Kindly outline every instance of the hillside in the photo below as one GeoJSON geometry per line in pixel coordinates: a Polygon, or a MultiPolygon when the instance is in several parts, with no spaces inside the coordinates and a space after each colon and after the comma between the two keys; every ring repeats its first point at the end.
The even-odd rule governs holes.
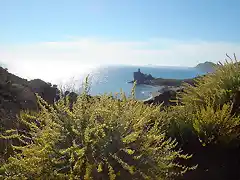
{"type": "Polygon", "coordinates": [[[38,110],[37,99],[35,93],[38,93],[44,100],[50,104],[53,104],[55,98],[59,90],[54,86],[39,79],[28,81],[15,75],[8,72],[7,69],[0,67],[0,129],[8,129],[16,126],[16,117],[21,110],[38,110]]]}

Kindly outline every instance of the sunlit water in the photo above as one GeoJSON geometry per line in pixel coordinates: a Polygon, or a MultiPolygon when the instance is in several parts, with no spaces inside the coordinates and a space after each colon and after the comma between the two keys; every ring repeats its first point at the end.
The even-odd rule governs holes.
{"type": "MultiPolygon", "coordinates": [[[[164,67],[148,67],[126,66],[110,66],[98,68],[89,72],[90,86],[91,86],[90,91],[91,95],[95,95],[107,93],[116,93],[121,91],[125,92],[129,96],[132,90],[133,84],[127,83],[133,80],[133,72],[137,71],[138,68],[141,68],[141,72],[145,73],[150,74],[154,77],[165,78],[179,79],[192,78],[197,76],[203,74],[203,73],[194,68],[186,68],[164,67]]],[[[162,87],[156,87],[145,85],[137,85],[135,91],[135,95],[137,99],[146,99],[151,96],[151,92],[159,90],[162,87]]],[[[80,77],[81,82],[86,74],[80,77]]]]}

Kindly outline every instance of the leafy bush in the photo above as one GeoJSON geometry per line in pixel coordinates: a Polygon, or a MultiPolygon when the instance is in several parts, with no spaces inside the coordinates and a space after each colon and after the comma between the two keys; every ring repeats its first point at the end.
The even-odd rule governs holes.
{"type": "Polygon", "coordinates": [[[239,138],[240,132],[239,126],[240,124],[240,119],[239,117],[235,117],[231,115],[231,105],[227,104],[225,104],[220,108],[215,109],[209,105],[208,105],[204,108],[199,109],[194,116],[194,118],[192,122],[193,124],[194,129],[197,133],[201,142],[202,140],[204,144],[207,143],[225,143],[223,144],[229,143],[239,138]]]}
{"type": "Polygon", "coordinates": [[[168,126],[167,135],[169,137],[176,138],[179,144],[179,146],[184,146],[184,144],[189,144],[187,143],[191,142],[191,137],[197,136],[196,135],[196,133],[193,127],[192,118],[193,120],[193,114],[189,112],[189,110],[184,106],[176,105],[178,106],[172,106],[167,108],[166,118],[169,121],[170,125],[168,126]]]}
{"type": "MultiPolygon", "coordinates": [[[[181,124],[181,126],[188,127],[188,130],[192,130],[195,135],[199,137],[199,139],[204,145],[212,142],[217,143],[230,143],[233,141],[238,139],[240,134],[240,119],[238,115],[240,112],[238,109],[240,106],[239,102],[240,78],[240,64],[236,61],[237,62],[230,61],[232,62],[227,62],[218,67],[214,73],[208,74],[200,78],[196,79],[195,86],[185,84],[184,92],[179,95],[182,105],[180,105],[171,109],[170,113],[174,114],[174,116],[169,116],[173,124],[181,124]]],[[[175,130],[180,133],[186,133],[183,131],[175,128],[173,131],[175,130]]]]}
{"type": "Polygon", "coordinates": [[[237,61],[235,62],[231,61],[219,66],[214,73],[208,74],[196,79],[194,85],[185,84],[184,91],[179,94],[177,99],[180,100],[177,106],[168,107],[167,109],[166,118],[170,123],[167,134],[170,137],[176,138],[179,144],[179,148],[183,149],[185,153],[193,154],[193,158],[188,161],[182,162],[189,165],[194,164],[198,164],[198,168],[194,171],[185,174],[184,179],[193,179],[197,180],[204,179],[239,179],[240,175],[239,171],[240,153],[239,155],[240,135],[240,88],[240,65],[237,61]]]}
{"type": "Polygon", "coordinates": [[[171,179],[193,168],[183,166],[177,163],[177,159],[187,159],[192,156],[182,154],[181,150],[176,150],[177,141],[171,139],[167,139],[165,135],[165,131],[167,124],[162,113],[159,106],[148,106],[131,98],[129,99],[122,93],[121,100],[105,95],[98,97],[89,97],[84,91],[78,98],[71,111],[63,99],[58,102],[54,108],[46,104],[43,100],[39,98],[39,104],[41,111],[37,114],[21,113],[21,122],[29,133],[23,134],[17,131],[18,139],[22,141],[22,146],[12,145],[15,155],[9,158],[7,162],[3,165],[0,171],[3,177],[7,179],[19,178],[26,179],[125,179],[171,179]]]}
{"type": "Polygon", "coordinates": [[[195,84],[197,86],[188,85],[190,84],[185,84],[185,91],[186,92],[181,95],[181,100],[185,105],[192,106],[192,105],[197,106],[204,106],[210,103],[214,102],[214,107],[217,107],[226,103],[233,102],[235,95],[239,93],[240,87],[240,66],[235,57],[235,62],[231,60],[229,63],[227,60],[224,64],[220,64],[214,73],[208,74],[204,76],[201,78],[196,79],[195,84]]]}
{"type": "MultiPolygon", "coordinates": [[[[168,134],[169,135],[178,139],[179,143],[182,144],[189,142],[195,135],[199,140],[203,145],[212,143],[216,143],[227,144],[238,141],[240,136],[240,117],[232,115],[231,112],[232,106],[229,104],[225,104],[221,107],[215,108],[211,104],[207,104],[205,107],[194,109],[194,112],[189,108],[185,106],[180,106],[170,107],[168,114],[168,118],[171,123],[169,127],[168,134]]],[[[236,147],[239,144],[235,144],[236,147]]]]}

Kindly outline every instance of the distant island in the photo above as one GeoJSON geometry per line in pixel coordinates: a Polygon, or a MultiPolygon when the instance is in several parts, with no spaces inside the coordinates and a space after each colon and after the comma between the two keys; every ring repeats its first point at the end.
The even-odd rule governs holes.
{"type": "Polygon", "coordinates": [[[207,61],[203,63],[199,63],[195,68],[203,72],[209,73],[214,72],[216,68],[218,65],[212,62],[207,61]]]}

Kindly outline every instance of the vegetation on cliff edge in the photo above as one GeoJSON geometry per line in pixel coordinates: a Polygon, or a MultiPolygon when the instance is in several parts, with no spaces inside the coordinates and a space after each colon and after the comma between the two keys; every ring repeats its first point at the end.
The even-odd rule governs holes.
{"type": "Polygon", "coordinates": [[[8,148],[12,150],[13,154],[4,164],[1,169],[2,176],[6,179],[16,178],[29,179],[94,179],[171,179],[186,172],[191,169],[176,162],[178,158],[188,159],[192,156],[185,155],[181,151],[176,149],[177,142],[173,139],[166,137],[165,130],[168,125],[164,118],[164,113],[161,112],[159,106],[148,106],[132,98],[128,99],[122,92],[122,100],[113,99],[106,95],[96,98],[88,98],[85,91],[78,98],[71,112],[69,109],[69,104],[61,100],[53,107],[49,105],[39,97],[40,112],[35,114],[27,113],[21,113],[20,121],[28,133],[24,134],[17,130],[10,130],[4,133],[1,137],[7,140],[15,140],[18,144],[11,143],[8,148]]]}

